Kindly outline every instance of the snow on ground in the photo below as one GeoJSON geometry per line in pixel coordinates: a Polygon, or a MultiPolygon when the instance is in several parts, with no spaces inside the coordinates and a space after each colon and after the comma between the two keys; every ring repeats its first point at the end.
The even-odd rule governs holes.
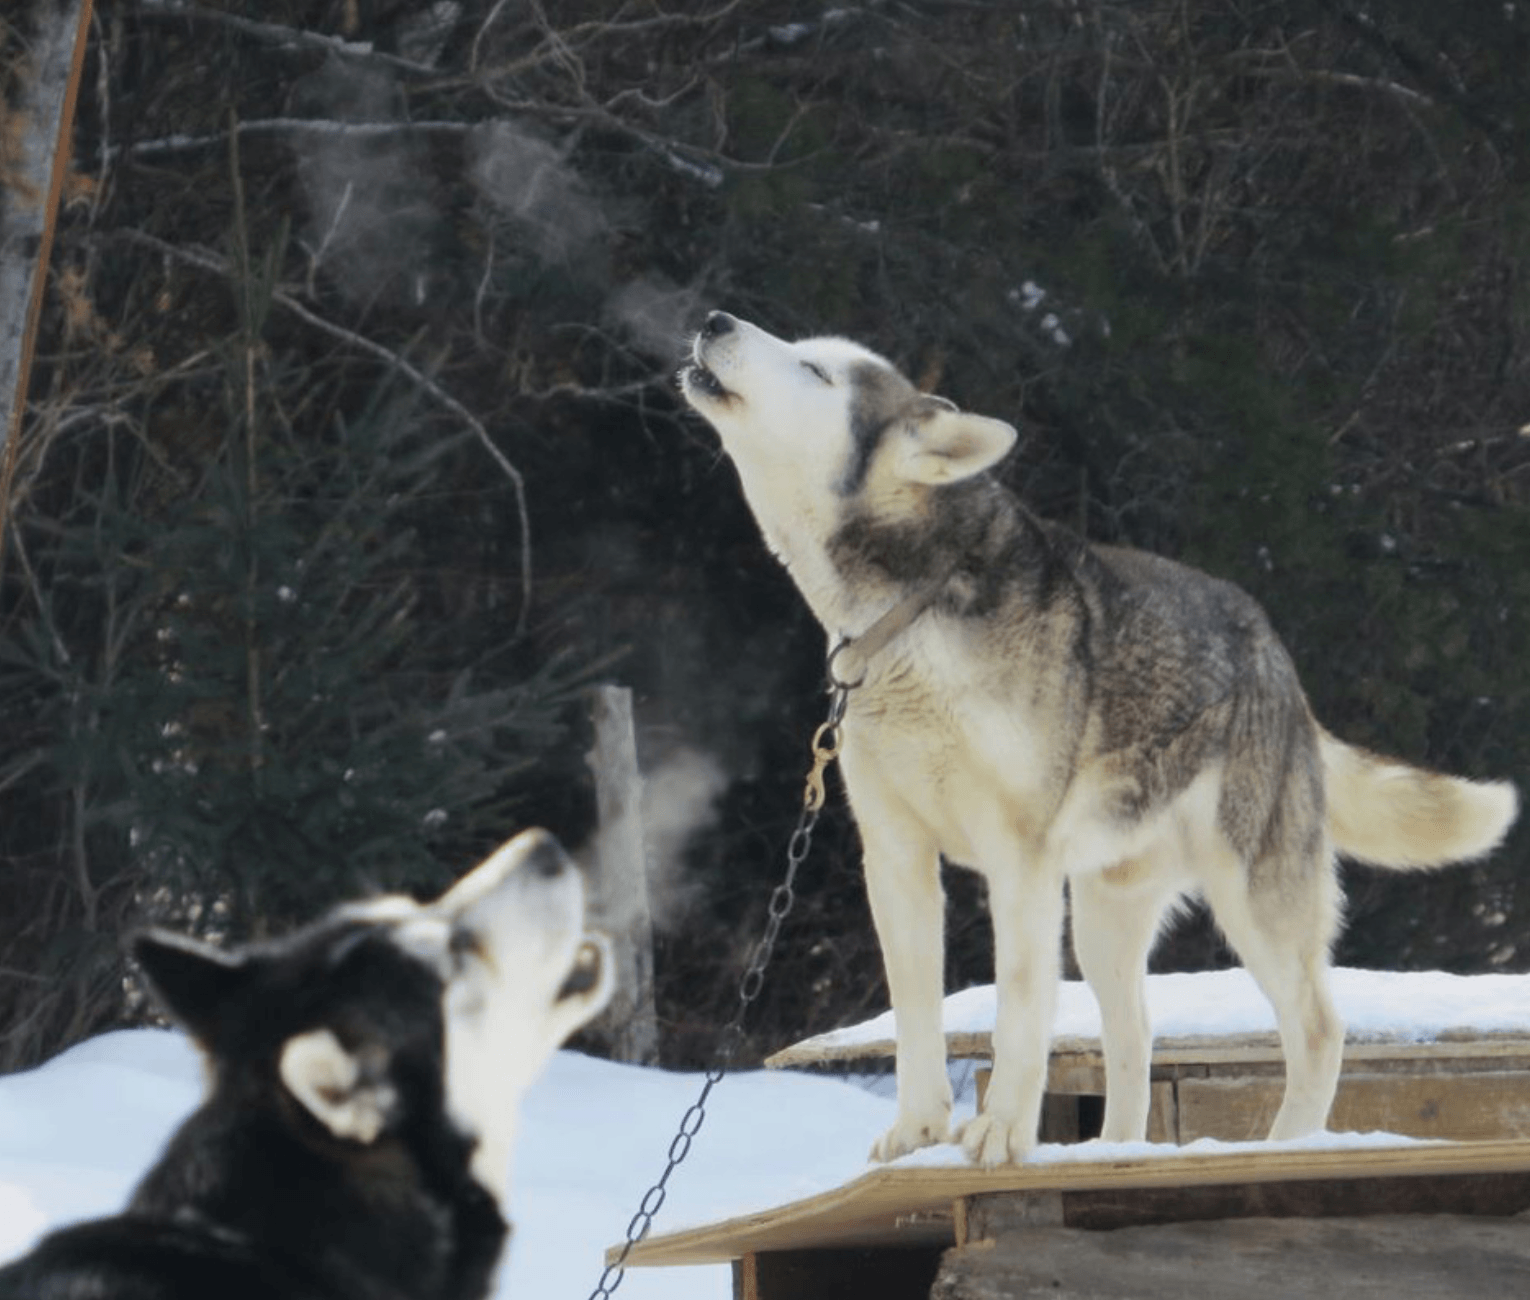
{"type": "MultiPolygon", "coordinates": [[[[587,1297],[601,1275],[604,1248],[621,1239],[642,1195],[662,1172],[675,1127],[700,1090],[701,1076],[642,1069],[562,1052],[527,1099],[513,1177],[511,1215],[515,1230],[500,1294],[543,1299],[587,1297]]],[[[136,1030],[111,1033],[80,1044],[37,1070],[0,1078],[0,1262],[23,1252],[43,1231],[66,1222],[115,1212],[201,1094],[200,1061],[187,1040],[175,1032],[136,1030]]],[[[831,1188],[864,1172],[869,1143],[892,1120],[892,1102],[837,1079],[751,1072],[727,1077],[714,1089],[691,1155],[672,1177],[655,1231],[762,1207],[831,1188]]],[[[621,1283],[622,1300],[725,1300],[733,1294],[729,1269],[633,1269],[621,1283]]]]}
{"type": "MultiPolygon", "coordinates": [[[[500,1295],[584,1298],[599,1279],[605,1247],[621,1239],[643,1193],[661,1173],[677,1123],[700,1089],[700,1077],[619,1065],[561,1052],[527,1100],[514,1172],[511,1213],[516,1228],[500,1295]]],[[[20,1253],[51,1226],[116,1211],[201,1092],[196,1053],[178,1033],[137,1029],[108,1034],[79,1045],[37,1070],[0,1078],[0,1261],[20,1253]]],[[[674,1174],[654,1231],[664,1232],[814,1195],[862,1175],[870,1142],[893,1120],[892,1100],[838,1079],[781,1072],[730,1075],[714,1090],[690,1156],[674,1174]]],[[[1455,976],[1341,971],[1334,980],[1341,1008],[1359,1035],[1428,1039],[1450,1028],[1530,1032],[1530,976],[1455,976]]],[[[1155,1027],[1160,1034],[1245,1033],[1270,1027],[1268,1008],[1241,970],[1210,975],[1153,977],[1150,983],[1155,1027]]],[[[620,1287],[623,1300],[724,1300],[733,1293],[727,1267],[631,1270],[620,1287]]],[[[1038,1162],[1201,1154],[1230,1145],[1204,1142],[1182,1149],[1141,1143],[1111,1146],[1040,1147],[1038,1162]]],[[[992,990],[971,990],[947,1000],[947,1029],[983,1029],[992,1023],[992,990]]],[[[1092,998],[1071,984],[1063,989],[1059,1034],[1096,1033],[1092,998]]],[[[1321,1135],[1301,1145],[1352,1147],[1404,1142],[1388,1135],[1321,1135]]],[[[959,1150],[937,1146],[904,1159],[914,1167],[961,1163],[959,1150]]],[[[884,1018],[850,1030],[868,1040],[891,1032],[884,1018]]]]}

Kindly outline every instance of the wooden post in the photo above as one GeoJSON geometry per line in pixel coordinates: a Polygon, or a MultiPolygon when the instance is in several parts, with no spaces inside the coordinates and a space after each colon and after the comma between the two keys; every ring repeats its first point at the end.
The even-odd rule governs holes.
{"type": "Polygon", "coordinates": [[[593,689],[592,702],[595,742],[588,759],[595,775],[599,826],[593,870],[593,907],[600,925],[614,940],[617,968],[617,989],[610,1006],[589,1030],[591,1036],[605,1042],[613,1059],[645,1065],[658,1064],[658,1038],[653,996],[652,925],[647,884],[647,863],[642,808],[642,779],[637,762],[631,690],[608,684],[593,689]]]}

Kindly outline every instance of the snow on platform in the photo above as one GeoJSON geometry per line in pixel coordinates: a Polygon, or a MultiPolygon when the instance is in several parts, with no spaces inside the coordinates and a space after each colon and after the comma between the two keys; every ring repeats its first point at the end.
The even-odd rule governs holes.
{"type": "MultiPolygon", "coordinates": [[[[1441,972],[1394,972],[1333,968],[1332,989],[1351,1044],[1372,1042],[1421,1043],[1530,1034],[1530,974],[1460,976],[1441,972]]],[[[1247,970],[1236,968],[1217,972],[1151,975],[1146,979],[1149,1014],[1156,1040],[1232,1038],[1275,1034],[1274,1012],[1247,970]]],[[[810,1038],[773,1056],[767,1065],[780,1066],[890,1054],[897,1024],[890,1010],[867,1021],[810,1038]]],[[[985,984],[951,995],[944,1001],[944,1026],[953,1054],[986,1055],[996,1007],[994,986],[985,984]]],[[[1060,1046],[1099,1038],[1099,1006],[1083,981],[1061,982],[1053,1042],[1060,1046]]]]}

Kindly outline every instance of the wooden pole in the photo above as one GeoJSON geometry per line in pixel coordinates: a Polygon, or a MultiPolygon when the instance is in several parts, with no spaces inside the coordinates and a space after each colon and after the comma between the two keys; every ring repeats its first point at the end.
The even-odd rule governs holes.
{"type": "Polygon", "coordinates": [[[25,35],[27,53],[21,91],[12,104],[0,106],[0,127],[21,144],[20,157],[0,188],[0,570],[3,565],[9,501],[37,329],[45,289],[58,203],[69,161],[72,123],[92,10],[92,0],[32,0],[32,30],[25,35]]]}
{"type": "Polygon", "coordinates": [[[653,995],[652,924],[647,883],[647,864],[642,807],[643,784],[637,761],[631,690],[622,686],[606,685],[594,688],[591,701],[596,743],[588,758],[595,775],[599,825],[596,860],[593,865],[594,907],[600,924],[614,940],[617,966],[617,988],[611,1004],[592,1028],[593,1037],[604,1039],[613,1059],[647,1065],[659,1063],[658,1037],[653,995]]]}

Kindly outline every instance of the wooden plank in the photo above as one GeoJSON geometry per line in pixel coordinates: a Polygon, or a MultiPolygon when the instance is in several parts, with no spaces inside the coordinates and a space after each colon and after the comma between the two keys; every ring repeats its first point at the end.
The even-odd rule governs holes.
{"type": "MultiPolygon", "coordinates": [[[[1348,1074],[1341,1077],[1328,1123],[1331,1131],[1388,1132],[1421,1138],[1461,1141],[1530,1138],[1530,1080],[1521,1072],[1502,1071],[1459,1075],[1348,1074]]],[[[1283,1080],[1207,1078],[1183,1078],[1176,1086],[1180,1140],[1187,1143],[1203,1136],[1239,1142],[1265,1135],[1283,1094],[1283,1080]]]]}
{"type": "MultiPolygon", "coordinates": [[[[1397,1060],[1438,1062],[1448,1067],[1461,1062],[1519,1060],[1530,1069],[1530,1036],[1519,1033],[1476,1033],[1464,1030],[1424,1042],[1369,1038],[1346,1038],[1345,1061],[1397,1060]]],[[[1278,1067],[1283,1059],[1275,1033],[1165,1037],[1154,1041],[1154,1066],[1267,1063],[1278,1067]]],[[[766,1059],[766,1068],[786,1068],[893,1058],[895,1045],[891,1038],[850,1045],[835,1045],[822,1035],[784,1048],[766,1059]]],[[[1098,1039],[1064,1035],[1052,1043],[1052,1062],[1063,1067],[1100,1067],[1101,1051],[1098,1039]]],[[[989,1033],[947,1033],[947,1054],[950,1059],[991,1059],[992,1049],[989,1033]]]]}
{"type": "Polygon", "coordinates": [[[1362,1210],[1367,1214],[1455,1214],[1509,1218],[1530,1209],[1530,1171],[1511,1173],[1427,1176],[1393,1175],[1354,1180],[1324,1179],[1119,1189],[1112,1188],[988,1193],[964,1198],[956,1204],[954,1242],[959,1246],[986,1239],[1000,1239],[1018,1227],[1052,1226],[1101,1230],[1208,1219],[1339,1217],[1362,1210]]]}
{"type": "Polygon", "coordinates": [[[1150,1084],[1150,1106],[1147,1131],[1147,1140],[1156,1143],[1178,1144],[1184,1141],[1180,1133],[1177,1098],[1173,1082],[1163,1081],[1150,1084]]]}
{"type": "Polygon", "coordinates": [[[1019,1228],[1052,1227],[1066,1226],[1064,1193],[1054,1190],[986,1194],[963,1198],[957,1202],[954,1243],[957,1248],[1001,1238],[1019,1228]]]}
{"type": "Polygon", "coordinates": [[[1522,1223],[1444,1216],[1400,1216],[1326,1219],[1253,1219],[1231,1222],[1198,1222],[1097,1233],[1065,1228],[1016,1228],[1000,1241],[948,1252],[929,1300],[1181,1300],[1188,1296],[1236,1297],[1240,1300],[1289,1300],[1294,1296],[1319,1296],[1334,1300],[1467,1300],[1530,1294],[1530,1234],[1522,1223]]]}
{"type": "Polygon", "coordinates": [[[1518,1215],[1530,1208],[1530,1171],[1429,1176],[1385,1175],[1356,1180],[1315,1179],[1194,1186],[1069,1191],[1061,1195],[1059,1226],[1099,1230],[1206,1219],[1333,1217],[1355,1214],[1454,1214],[1502,1217],[1518,1215]]]}
{"type": "MultiPolygon", "coordinates": [[[[844,1185],[798,1201],[722,1221],[649,1238],[635,1247],[628,1261],[632,1266],[728,1262],[746,1254],[777,1250],[859,1246],[953,1244],[955,1236],[950,1207],[963,1197],[1006,1191],[1112,1191],[1331,1180],[1355,1184],[1351,1194],[1363,1204],[1368,1180],[1387,1178],[1472,1178],[1478,1175],[1530,1174],[1530,1140],[1359,1148],[1259,1146],[1249,1151],[1202,1153],[1173,1149],[1148,1158],[1059,1161],[986,1170],[964,1165],[898,1165],[873,1169],[844,1185]]],[[[1458,1183],[1451,1194],[1466,1197],[1465,1183],[1458,1183]]]]}
{"type": "Polygon", "coordinates": [[[734,1262],[734,1300],[843,1300],[847,1297],[867,1297],[876,1300],[927,1300],[944,1252],[938,1247],[891,1250],[854,1249],[786,1251],[747,1255],[734,1262]]]}
{"type": "Polygon", "coordinates": [[[1049,1062],[1047,1092],[1063,1095],[1090,1095],[1103,1096],[1106,1088],[1102,1057],[1097,1054],[1067,1053],[1059,1054],[1055,1050],[1049,1062]]]}

